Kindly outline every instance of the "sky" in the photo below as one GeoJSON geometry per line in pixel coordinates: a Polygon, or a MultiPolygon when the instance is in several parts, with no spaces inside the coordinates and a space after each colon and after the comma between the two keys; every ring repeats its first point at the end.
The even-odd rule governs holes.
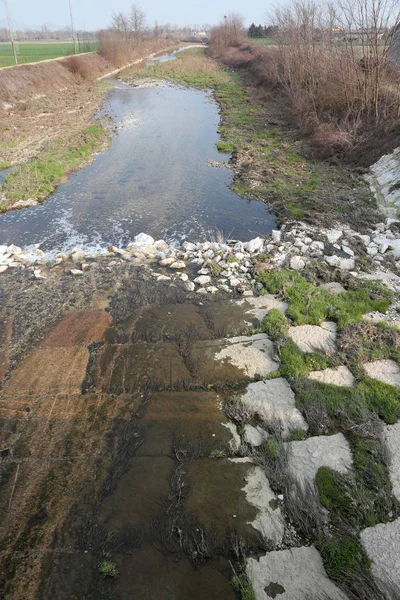
{"type": "MultiPolygon", "coordinates": [[[[272,4],[273,0],[202,0],[143,0],[139,3],[146,14],[148,24],[153,26],[155,19],[161,24],[167,23],[183,25],[188,24],[214,24],[219,22],[228,11],[236,11],[243,15],[248,26],[252,21],[265,24],[267,10],[272,4]]],[[[14,30],[20,27],[32,27],[44,24],[61,27],[69,24],[69,9],[68,0],[7,0],[14,30]]],[[[75,25],[77,29],[96,29],[108,26],[113,11],[128,12],[133,0],[72,0],[75,25]]],[[[5,13],[4,0],[0,0],[0,23],[4,25],[5,13]]]]}

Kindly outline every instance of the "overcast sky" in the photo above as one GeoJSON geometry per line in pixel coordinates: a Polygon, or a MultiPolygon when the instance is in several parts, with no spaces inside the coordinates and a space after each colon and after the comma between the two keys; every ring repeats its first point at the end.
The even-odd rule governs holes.
{"type": "MultiPolygon", "coordinates": [[[[147,17],[148,24],[152,25],[157,18],[159,23],[184,24],[215,24],[229,11],[238,11],[245,17],[247,25],[253,22],[265,24],[267,9],[276,1],[271,0],[144,0],[139,2],[147,17]]],[[[69,24],[69,13],[68,0],[7,0],[14,28],[39,26],[45,24],[63,26],[69,24]]],[[[112,12],[117,11],[128,12],[133,0],[72,0],[75,24],[78,29],[86,28],[93,29],[105,27],[109,24],[112,12]]],[[[0,0],[0,20],[2,24],[5,17],[4,1],[0,0]]]]}

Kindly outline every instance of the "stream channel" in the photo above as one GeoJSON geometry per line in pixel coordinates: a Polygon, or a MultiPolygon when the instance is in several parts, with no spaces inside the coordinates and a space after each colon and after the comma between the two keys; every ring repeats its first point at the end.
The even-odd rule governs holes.
{"type": "MultiPolygon", "coordinates": [[[[219,232],[244,241],[272,231],[275,219],[262,202],[244,200],[231,191],[232,172],[228,169],[208,166],[207,161],[228,161],[229,155],[219,153],[215,145],[218,140],[219,110],[210,93],[164,83],[159,87],[136,88],[114,79],[115,86],[108,94],[99,115],[112,115],[117,131],[108,150],[96,156],[92,163],[70,177],[67,183],[60,186],[42,205],[10,212],[0,216],[0,244],[14,244],[24,247],[39,243],[45,252],[70,251],[75,247],[82,247],[88,251],[101,252],[111,245],[126,246],[139,232],[145,232],[157,239],[163,238],[170,243],[179,243],[185,240],[203,242],[219,232]]],[[[175,59],[175,52],[147,60],[148,65],[175,59]]]]}
{"type": "MultiPolygon", "coordinates": [[[[123,448],[127,434],[124,418],[141,439],[132,459],[122,469],[123,451],[115,453],[116,469],[120,474],[89,521],[114,546],[105,559],[114,561],[119,572],[115,579],[100,577],[95,543],[79,521],[85,511],[78,508],[66,533],[77,531],[88,541],[85,553],[62,553],[57,566],[52,562],[41,598],[109,598],[151,600],[233,600],[239,597],[231,585],[232,574],[243,554],[263,548],[257,521],[260,505],[249,497],[249,478],[255,467],[247,459],[229,459],[232,442],[240,443],[235,427],[222,412],[223,400],[248,380],[243,371],[213,359],[224,338],[230,338],[250,332],[254,326],[248,302],[217,299],[209,303],[195,299],[169,299],[170,290],[162,293],[158,303],[154,301],[154,281],[142,308],[130,308],[141,284],[133,277],[112,288],[118,328],[106,331],[96,369],[99,403],[103,401],[102,393],[113,393],[128,415],[119,418],[123,433],[118,434],[117,424],[113,424],[114,438],[123,448]],[[150,376],[159,383],[158,390],[140,410],[134,393],[150,376]],[[191,340],[186,354],[178,343],[191,340]]],[[[38,242],[49,253],[79,246],[102,252],[110,244],[123,246],[141,231],[171,242],[204,240],[217,230],[243,240],[270,232],[275,220],[262,203],[244,201],[228,189],[233,175],[229,169],[208,167],[207,160],[229,160],[217,153],[219,110],[209,93],[168,85],[135,89],[118,81],[105,100],[104,112],[113,114],[118,128],[109,150],[97,156],[93,163],[74,175],[41,206],[12,212],[0,217],[0,241],[26,246],[38,242]]],[[[57,345],[64,346],[63,320],[59,326],[62,335],[57,345]]],[[[89,471],[88,481],[98,475],[89,471]]],[[[85,505],[90,493],[81,499],[85,505]]]]}

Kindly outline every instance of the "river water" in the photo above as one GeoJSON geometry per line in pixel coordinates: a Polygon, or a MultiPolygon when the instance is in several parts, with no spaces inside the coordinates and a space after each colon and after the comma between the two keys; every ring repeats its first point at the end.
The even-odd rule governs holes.
{"type": "MultiPolygon", "coordinates": [[[[108,150],[96,156],[91,164],[70,177],[67,183],[62,185],[40,206],[10,212],[0,216],[0,243],[12,243],[23,246],[40,243],[45,251],[63,250],[68,251],[77,246],[96,251],[104,250],[110,245],[124,246],[136,235],[143,231],[154,237],[177,243],[187,240],[206,240],[218,232],[243,240],[270,232],[274,225],[274,219],[263,203],[246,201],[230,191],[232,172],[228,169],[208,166],[207,161],[228,161],[229,155],[218,153],[215,144],[219,138],[217,131],[220,119],[217,105],[208,92],[165,84],[155,87],[136,88],[115,80],[115,86],[107,95],[101,115],[110,114],[115,121],[117,131],[108,150]]],[[[149,61],[149,63],[174,59],[176,55],[166,54],[149,61]]]]}

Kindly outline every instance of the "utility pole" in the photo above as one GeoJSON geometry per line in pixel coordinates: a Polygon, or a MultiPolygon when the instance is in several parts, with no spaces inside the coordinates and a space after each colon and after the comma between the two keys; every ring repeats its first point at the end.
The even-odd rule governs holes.
{"type": "Polygon", "coordinates": [[[75,55],[77,52],[77,46],[75,36],[74,26],[72,8],[72,4],[71,0],[69,0],[69,6],[70,14],[71,26],[72,36],[74,45],[74,49],[75,55]]]}
{"type": "Polygon", "coordinates": [[[10,38],[14,56],[14,60],[16,65],[18,64],[17,54],[13,35],[12,30],[10,17],[8,9],[7,1],[5,0],[4,0],[6,15],[7,20],[8,24],[10,38]]]}

